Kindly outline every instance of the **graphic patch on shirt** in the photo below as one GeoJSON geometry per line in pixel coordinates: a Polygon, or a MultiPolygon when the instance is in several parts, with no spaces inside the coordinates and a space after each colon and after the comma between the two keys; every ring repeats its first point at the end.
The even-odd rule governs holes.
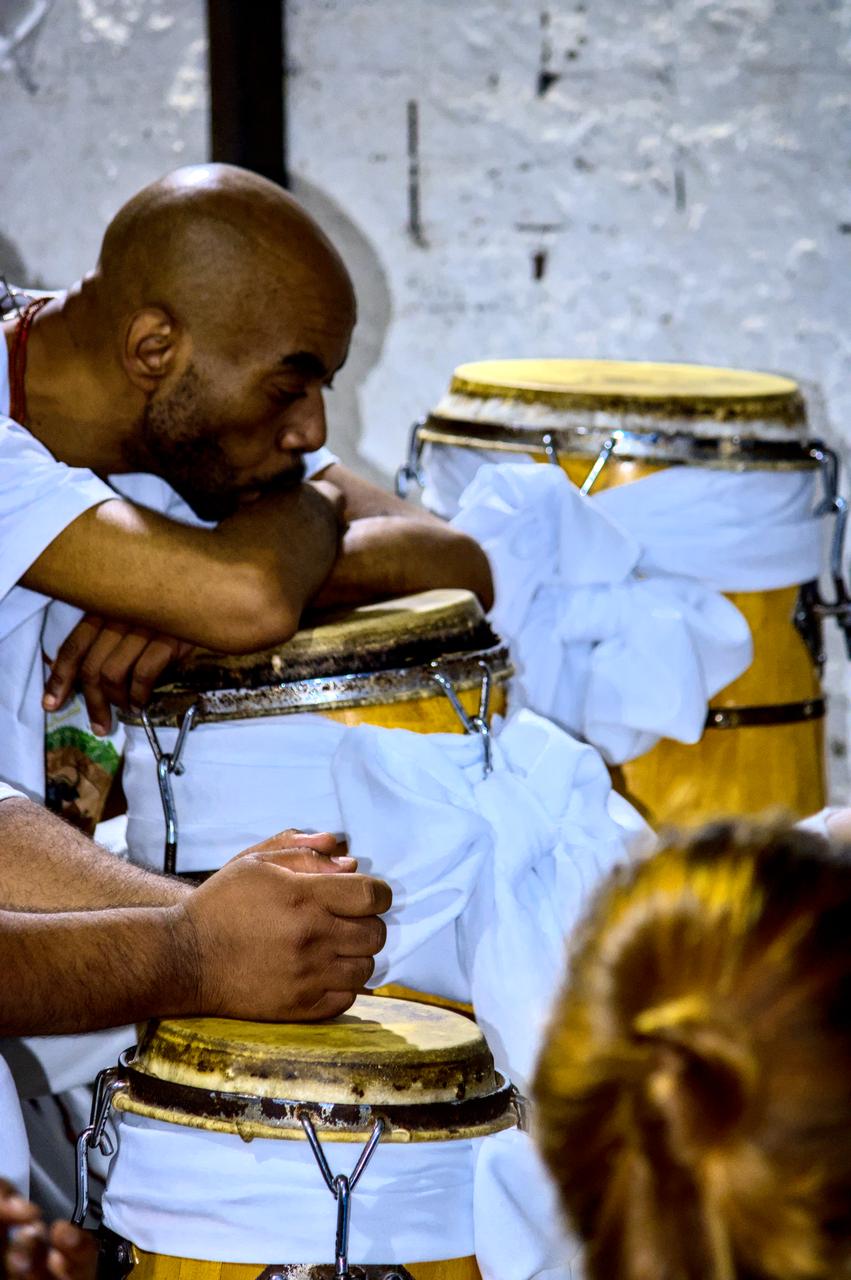
{"type": "Polygon", "coordinates": [[[79,697],[75,697],[58,712],[46,716],[45,750],[46,806],[90,836],[100,820],[121,759],[122,730],[112,737],[98,738],[91,732],[85,705],[79,697]]]}

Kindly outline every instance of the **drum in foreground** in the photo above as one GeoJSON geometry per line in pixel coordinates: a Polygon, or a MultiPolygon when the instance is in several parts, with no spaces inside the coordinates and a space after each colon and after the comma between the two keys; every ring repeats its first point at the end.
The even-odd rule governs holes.
{"type": "Polygon", "coordinates": [[[367,1269],[366,1276],[410,1275],[416,1280],[471,1280],[479,1275],[473,1255],[472,1180],[478,1139],[517,1124],[514,1090],[496,1074],[485,1041],[473,1022],[446,1011],[408,1002],[362,996],[347,1014],[327,1023],[274,1025],[210,1019],[153,1022],[102,1092],[123,1115],[104,1203],[104,1221],[130,1260],[133,1280],[252,1280],[266,1268],[300,1278],[333,1276],[337,1224],[336,1256],[367,1269]],[[199,1242],[213,1240],[224,1223],[227,1259],[199,1250],[199,1242]],[[184,1250],[176,1248],[184,1195],[186,1220],[196,1224],[184,1250]],[[161,1173],[154,1186],[143,1178],[147,1154],[154,1151],[161,1173]],[[349,1225],[341,1227],[342,1200],[348,1205],[349,1225]],[[404,1242],[405,1254],[394,1253],[393,1240],[404,1242]]]}
{"type": "Polygon", "coordinates": [[[329,759],[324,754],[323,724],[370,725],[429,733],[479,733],[486,754],[491,715],[504,713],[510,668],[508,652],[489,627],[474,595],[463,590],[436,590],[329,615],[298,632],[287,644],[259,653],[235,658],[200,651],[155,693],[146,711],[147,735],[140,716],[128,716],[125,774],[130,852],[135,861],[162,866],[165,833],[166,869],[195,874],[216,869],[243,847],[286,827],[339,830],[327,798],[334,794],[329,759]],[[251,819],[253,804],[269,823],[255,831],[251,819]],[[171,769],[156,757],[161,753],[171,757],[171,769]]]}
{"type": "MultiPolygon", "coordinates": [[[[448,394],[414,431],[411,456],[401,475],[424,482],[431,506],[445,516],[453,515],[461,492],[483,461],[512,461],[522,455],[560,466],[584,493],[627,483],[676,465],[733,471],[812,472],[825,452],[810,441],[803,398],[794,380],[772,374],[680,364],[565,360],[508,360],[463,365],[456,370],[448,394]]],[[[749,670],[712,699],[702,740],[693,747],[668,740],[614,772],[616,784],[651,822],[691,823],[724,813],[754,813],[776,805],[801,816],[821,808],[825,799],[823,699],[816,656],[820,647],[817,633],[808,646],[796,622],[806,615],[798,586],[778,590],[728,593],[750,625],[756,654],[749,670]]],[[[754,539],[769,536],[755,524],[754,539]]],[[[816,588],[804,586],[804,602],[816,588]]]]}

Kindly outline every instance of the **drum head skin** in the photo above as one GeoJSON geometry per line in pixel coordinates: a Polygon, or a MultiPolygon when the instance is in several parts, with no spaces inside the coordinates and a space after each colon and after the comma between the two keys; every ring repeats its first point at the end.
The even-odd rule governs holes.
{"type": "Polygon", "coordinates": [[[797,382],[779,374],[687,364],[593,360],[530,359],[477,362],[457,367],[448,392],[416,433],[422,443],[533,453],[545,451],[551,462],[569,456],[595,456],[604,446],[621,458],[665,465],[688,464],[738,470],[749,466],[798,468],[817,465],[810,452],[805,403],[797,382]]]}
{"type": "Polygon", "coordinates": [[[386,1121],[385,1141],[416,1141],[475,1136],[513,1126],[516,1121],[511,1090],[496,1072],[483,1035],[472,1020],[438,1007],[362,994],[347,1013],[329,1022],[277,1024],[206,1018],[149,1022],[134,1055],[122,1063],[127,1073],[127,1092],[116,1096],[116,1108],[180,1124],[253,1136],[303,1138],[302,1115],[309,1115],[318,1132],[330,1132],[338,1141],[367,1137],[378,1115],[386,1121]]]}
{"type": "MultiPolygon", "coordinates": [[[[466,590],[441,589],[318,616],[285,644],[254,654],[230,656],[197,650],[169,682],[156,690],[148,709],[152,724],[178,727],[187,708],[197,706],[199,722],[260,717],[285,713],[330,711],[341,708],[371,706],[436,696],[438,692],[431,670],[434,662],[459,691],[480,688],[484,661],[495,681],[505,683],[511,673],[508,652],[491,629],[475,596],[466,590]]],[[[141,723],[136,715],[121,717],[129,724],[141,723]]]]}
{"type": "Polygon", "coordinates": [[[797,382],[783,375],[688,364],[565,359],[492,361],[464,364],[455,371],[450,391],[477,397],[513,398],[576,408],[634,407],[659,412],[722,412],[732,416],[776,416],[782,421],[794,421],[801,408],[797,382]]]}

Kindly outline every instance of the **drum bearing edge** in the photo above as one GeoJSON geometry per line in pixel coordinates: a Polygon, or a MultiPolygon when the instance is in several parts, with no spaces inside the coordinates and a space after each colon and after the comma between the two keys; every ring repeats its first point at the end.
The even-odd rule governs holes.
{"type": "MultiPolygon", "coordinates": [[[[620,461],[642,461],[667,465],[696,465],[711,469],[744,470],[751,468],[774,470],[816,468],[819,464],[812,452],[815,442],[790,441],[771,441],[735,434],[728,436],[698,436],[684,432],[667,432],[650,428],[640,431],[618,426],[615,456],[620,461]]],[[[440,417],[432,414],[417,429],[417,442],[517,453],[554,451],[564,457],[596,457],[614,432],[612,426],[540,427],[530,428],[494,423],[440,417]]]]}
{"type": "Polygon", "coordinates": [[[523,1107],[515,1088],[496,1072],[497,1088],[490,1093],[475,1098],[434,1103],[388,1104],[320,1103],[209,1090],[159,1079],[133,1067],[128,1051],[119,1058],[122,1082],[112,1098],[114,1109],[184,1126],[237,1134],[246,1140],[256,1137],[304,1140],[303,1116],[309,1117],[318,1135],[344,1142],[360,1142],[368,1137],[377,1118],[385,1120],[384,1141],[400,1143],[431,1141],[443,1138],[470,1139],[522,1125],[523,1107]]]}
{"type": "MultiPolygon", "coordinates": [[[[180,727],[184,714],[194,704],[197,708],[195,723],[260,718],[276,713],[321,712],[353,706],[381,705],[390,701],[405,702],[440,695],[432,673],[436,669],[449,678],[459,692],[479,688],[482,676],[478,662],[488,663],[493,679],[508,679],[514,672],[507,647],[499,645],[489,649],[451,654],[436,660],[436,665],[392,669],[387,671],[316,677],[270,684],[261,688],[222,689],[203,692],[187,688],[155,694],[149,713],[150,722],[157,727],[180,727]]],[[[139,714],[131,712],[120,715],[122,723],[139,726],[143,723],[139,714]]]]}

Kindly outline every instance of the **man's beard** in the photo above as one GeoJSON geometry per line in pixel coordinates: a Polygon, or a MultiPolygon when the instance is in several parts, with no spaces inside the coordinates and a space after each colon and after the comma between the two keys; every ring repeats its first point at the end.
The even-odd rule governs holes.
{"type": "Polygon", "coordinates": [[[227,461],[218,439],[210,433],[215,419],[213,414],[205,410],[198,374],[191,364],[167,399],[148,401],[140,423],[141,455],[136,465],[161,477],[178,493],[200,519],[216,523],[234,514],[248,490],[264,493],[282,492],[291,489],[303,480],[305,469],[302,461],[280,473],[272,480],[262,484],[238,485],[234,468],[227,461]]]}

